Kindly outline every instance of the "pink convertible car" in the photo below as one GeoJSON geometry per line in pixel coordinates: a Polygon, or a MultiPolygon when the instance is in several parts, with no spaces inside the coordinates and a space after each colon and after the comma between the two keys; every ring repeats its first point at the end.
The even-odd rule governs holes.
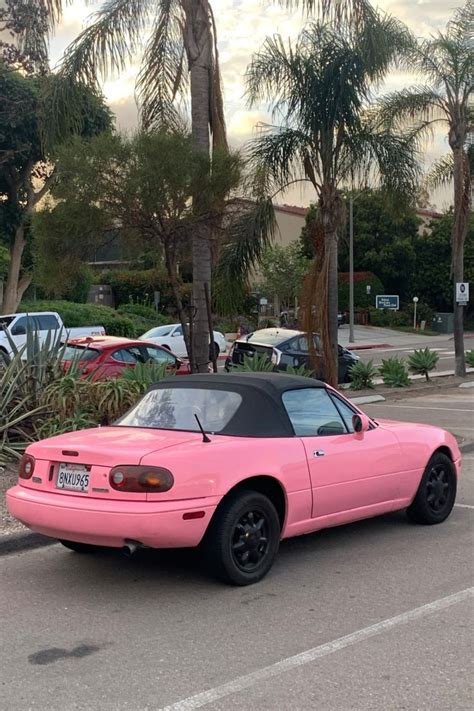
{"type": "Polygon", "coordinates": [[[59,539],[64,546],[78,552],[92,552],[101,546],[123,547],[131,553],[139,546],[158,548],[193,547],[202,544],[215,573],[234,585],[254,584],[270,570],[282,539],[405,508],[411,520],[425,524],[440,523],[448,517],[454,504],[462,459],[454,436],[433,426],[370,419],[332,388],[313,379],[266,373],[217,375],[196,375],[181,379],[166,379],[157,384],[114,426],[80,431],[54,437],[30,446],[21,461],[19,484],[6,493],[10,512],[34,531],[59,539]]]}

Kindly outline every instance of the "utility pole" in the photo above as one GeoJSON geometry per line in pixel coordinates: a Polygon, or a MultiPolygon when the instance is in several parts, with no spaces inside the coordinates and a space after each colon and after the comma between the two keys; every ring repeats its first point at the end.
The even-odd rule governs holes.
{"type": "Polygon", "coordinates": [[[354,199],[351,192],[349,207],[349,342],[354,344],[354,246],[353,223],[353,205],[354,199]]]}

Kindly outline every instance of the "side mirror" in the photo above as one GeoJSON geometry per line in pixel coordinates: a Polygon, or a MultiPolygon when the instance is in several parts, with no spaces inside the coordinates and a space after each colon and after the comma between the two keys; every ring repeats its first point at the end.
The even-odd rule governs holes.
{"type": "Polygon", "coordinates": [[[360,413],[362,414],[357,414],[353,415],[352,419],[352,423],[353,427],[355,433],[360,433],[364,432],[368,430],[370,426],[370,421],[367,415],[360,413]]]}

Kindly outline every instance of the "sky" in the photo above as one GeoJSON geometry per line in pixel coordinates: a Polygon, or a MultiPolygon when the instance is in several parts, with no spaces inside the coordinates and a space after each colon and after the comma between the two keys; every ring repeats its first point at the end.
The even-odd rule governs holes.
{"type": "MultiPolygon", "coordinates": [[[[255,123],[270,119],[263,106],[248,110],[245,102],[243,76],[252,54],[259,49],[268,35],[279,33],[285,38],[295,38],[307,19],[303,17],[301,10],[288,12],[274,0],[212,0],[217,27],[218,45],[224,89],[225,113],[230,144],[238,148],[252,138],[255,123]]],[[[454,9],[463,3],[458,0],[380,0],[374,5],[404,21],[417,36],[426,37],[444,28],[454,9]]],[[[104,82],[103,91],[117,119],[117,125],[120,130],[132,130],[137,124],[137,111],[134,100],[134,85],[139,65],[132,64],[121,76],[110,77],[104,82]]],[[[101,3],[88,0],[74,0],[67,8],[51,42],[50,54],[52,67],[59,61],[65,48],[87,24],[92,13],[101,7],[101,3]]],[[[435,159],[448,151],[445,131],[441,128],[425,146],[424,160],[426,169],[435,159]]],[[[391,71],[381,91],[389,91],[416,84],[420,78],[401,71],[391,71]]],[[[277,201],[307,206],[314,197],[310,190],[297,189],[283,196],[277,201]]],[[[450,203],[450,191],[440,190],[432,194],[431,201],[439,209],[446,209],[450,203]]]]}

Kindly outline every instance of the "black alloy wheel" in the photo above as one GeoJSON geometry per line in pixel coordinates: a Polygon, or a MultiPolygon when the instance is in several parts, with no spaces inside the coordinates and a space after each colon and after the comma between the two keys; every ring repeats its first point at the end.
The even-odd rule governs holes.
{"type": "Polygon", "coordinates": [[[410,519],[415,522],[429,525],[443,522],[450,514],[454,505],[456,497],[457,481],[453,463],[450,458],[441,453],[435,453],[429,461],[422,478],[415,498],[411,506],[406,510],[410,519]]]}
{"type": "Polygon", "coordinates": [[[281,532],[280,521],[274,505],[268,497],[256,491],[244,490],[236,492],[224,500],[216,512],[204,540],[204,545],[211,572],[226,582],[236,585],[247,585],[257,582],[265,576],[272,566],[278,550],[281,532]]]}

